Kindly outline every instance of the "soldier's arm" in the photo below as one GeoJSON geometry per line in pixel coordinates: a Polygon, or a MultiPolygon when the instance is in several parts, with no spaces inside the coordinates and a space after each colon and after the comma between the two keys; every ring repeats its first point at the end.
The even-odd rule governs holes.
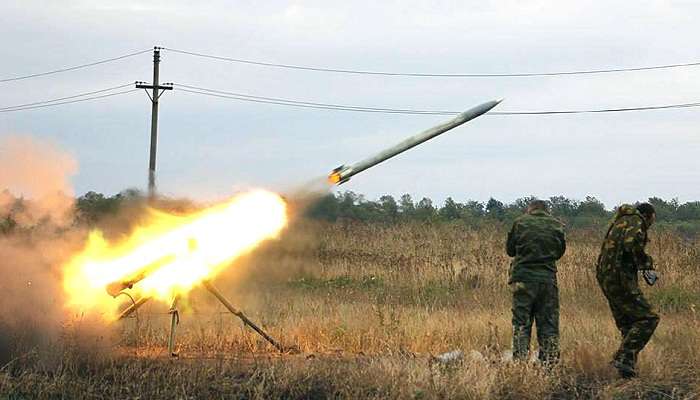
{"type": "Polygon", "coordinates": [[[643,221],[639,218],[632,218],[625,230],[623,239],[624,243],[624,249],[630,253],[638,270],[653,270],[653,262],[651,257],[645,253],[646,239],[646,235],[643,226],[643,221]]]}
{"type": "Polygon", "coordinates": [[[513,258],[516,254],[515,232],[517,222],[513,224],[513,225],[507,236],[506,249],[507,255],[513,258]]]}
{"type": "Polygon", "coordinates": [[[557,259],[560,259],[565,254],[566,250],[566,237],[564,229],[563,230],[563,226],[562,229],[557,231],[557,235],[560,243],[560,251],[558,255],[557,259]]]}

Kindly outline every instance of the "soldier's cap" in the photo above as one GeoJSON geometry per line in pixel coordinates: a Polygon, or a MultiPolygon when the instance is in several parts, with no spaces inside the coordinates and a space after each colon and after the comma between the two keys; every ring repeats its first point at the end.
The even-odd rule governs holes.
{"type": "Polygon", "coordinates": [[[654,208],[652,204],[645,202],[644,203],[640,203],[636,205],[636,209],[643,215],[648,216],[650,216],[656,213],[654,208]]]}
{"type": "Polygon", "coordinates": [[[528,205],[528,209],[527,207],[528,212],[530,211],[539,210],[547,212],[549,208],[548,202],[543,200],[537,199],[533,199],[528,205]]]}
{"type": "Polygon", "coordinates": [[[634,206],[630,204],[622,204],[616,209],[616,213],[619,215],[632,215],[639,211],[634,206]]]}

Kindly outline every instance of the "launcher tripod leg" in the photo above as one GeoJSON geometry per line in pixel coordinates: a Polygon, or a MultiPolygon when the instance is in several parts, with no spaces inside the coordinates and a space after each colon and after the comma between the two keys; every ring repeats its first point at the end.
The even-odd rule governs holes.
{"type": "Polygon", "coordinates": [[[123,311],[120,314],[117,318],[118,321],[127,317],[133,313],[144,304],[151,299],[147,295],[146,297],[142,297],[140,298],[128,307],[123,311]]]}
{"type": "Polygon", "coordinates": [[[237,309],[220,293],[216,287],[212,285],[209,281],[205,280],[203,283],[204,287],[210,292],[233,314],[238,317],[247,325],[259,334],[282,353],[288,352],[294,349],[286,348],[270,336],[264,331],[249,319],[243,313],[237,309]]]}
{"type": "Polygon", "coordinates": [[[177,307],[180,295],[176,294],[173,299],[169,312],[171,315],[171,322],[169,339],[168,344],[168,351],[171,357],[177,357],[178,355],[174,349],[175,334],[176,328],[179,323],[179,313],[177,307]]]}

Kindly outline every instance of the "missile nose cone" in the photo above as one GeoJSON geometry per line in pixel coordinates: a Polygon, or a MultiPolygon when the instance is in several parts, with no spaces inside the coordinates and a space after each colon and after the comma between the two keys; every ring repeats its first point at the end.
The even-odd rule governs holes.
{"type": "Polygon", "coordinates": [[[499,98],[485,103],[488,107],[489,110],[495,107],[501,103],[504,99],[505,98],[499,98]]]}
{"type": "Polygon", "coordinates": [[[460,121],[463,123],[486,113],[495,107],[503,101],[503,98],[499,98],[501,99],[492,100],[478,105],[462,113],[456,117],[456,120],[460,121]]]}
{"type": "Polygon", "coordinates": [[[498,99],[492,100],[482,104],[476,107],[482,108],[480,109],[484,111],[481,113],[486,113],[494,108],[500,104],[504,99],[505,98],[500,98],[498,99]]]}

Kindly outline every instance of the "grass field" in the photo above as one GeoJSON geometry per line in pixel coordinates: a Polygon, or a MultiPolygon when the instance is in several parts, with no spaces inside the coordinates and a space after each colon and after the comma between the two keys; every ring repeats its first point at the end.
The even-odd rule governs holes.
{"type": "Polygon", "coordinates": [[[620,339],[595,280],[594,264],[602,231],[570,231],[568,252],[559,264],[562,363],[553,373],[546,373],[535,364],[514,364],[502,359],[510,347],[510,294],[507,282],[508,257],[504,253],[504,228],[471,229],[459,224],[408,224],[391,226],[345,223],[325,224],[306,222],[295,224],[279,241],[267,244],[215,280],[225,294],[274,337],[301,350],[300,354],[281,355],[224,310],[203,289],[195,289],[183,307],[177,336],[179,359],[169,359],[166,348],[169,317],[166,305],[149,304],[136,317],[116,324],[99,335],[88,335],[90,323],[77,320],[67,323],[51,346],[24,353],[3,367],[0,377],[0,398],[316,398],[465,398],[560,399],[577,398],[630,399],[691,399],[700,397],[700,251],[697,244],[664,232],[653,232],[650,248],[662,277],[656,287],[643,289],[662,315],[659,328],[640,358],[640,378],[629,381],[619,380],[608,362],[620,339]],[[464,351],[464,360],[450,364],[436,363],[432,356],[456,349],[464,351]]]}

